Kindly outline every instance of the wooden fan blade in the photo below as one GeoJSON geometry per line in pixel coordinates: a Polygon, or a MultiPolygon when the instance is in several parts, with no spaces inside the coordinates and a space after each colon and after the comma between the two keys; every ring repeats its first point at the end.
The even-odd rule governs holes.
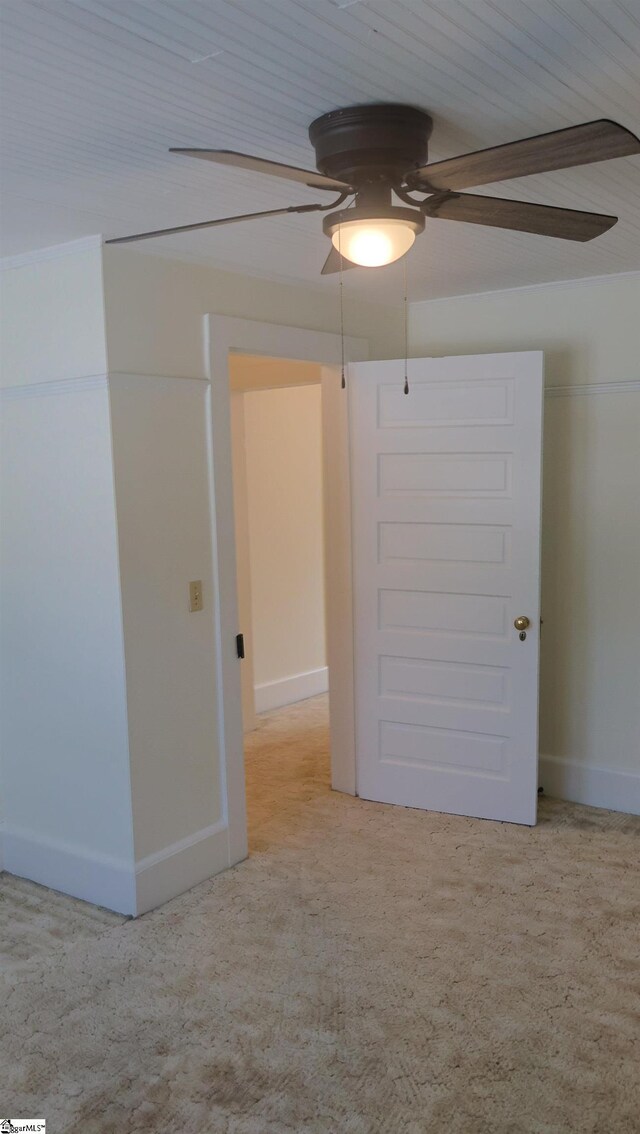
{"type": "Polygon", "coordinates": [[[219,164],[242,168],[261,173],[299,182],[313,188],[340,191],[348,191],[351,187],[345,183],[319,173],[232,151],[191,148],[171,148],[169,152],[210,161],[219,164]]]}
{"type": "Polygon", "coordinates": [[[439,198],[429,199],[420,206],[427,216],[519,231],[577,241],[587,241],[604,233],[617,222],[618,217],[498,198],[466,194],[453,194],[439,198]]]}
{"type": "Polygon", "coordinates": [[[325,207],[319,203],[299,206],[294,206],[216,219],[211,221],[195,223],[166,229],[149,231],[119,238],[113,238],[104,242],[107,244],[113,244],[126,243],[156,237],[208,228],[216,227],[238,222],[293,213],[302,213],[321,210],[325,207]]]}
{"type": "MultiPolygon", "coordinates": [[[[340,259],[340,255],[337,249],[332,244],[332,247],[322,269],[321,274],[330,274],[340,272],[341,268],[340,259]]],[[[342,272],[357,266],[352,262],[346,259],[343,254],[342,259],[342,272]]]]}
{"type": "Polygon", "coordinates": [[[407,174],[406,180],[409,185],[433,190],[466,188],[492,182],[561,169],[640,153],[640,140],[627,129],[610,120],[603,119],[478,151],[429,165],[407,174]]]}

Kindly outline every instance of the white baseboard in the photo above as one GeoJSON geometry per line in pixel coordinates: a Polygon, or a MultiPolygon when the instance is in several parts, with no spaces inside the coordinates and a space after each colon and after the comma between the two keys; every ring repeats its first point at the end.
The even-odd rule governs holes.
{"type": "Polygon", "coordinates": [[[324,667],[295,675],[277,681],[256,685],[254,690],[255,696],[255,711],[260,713],[287,705],[327,692],[328,688],[328,667],[324,667]]]}
{"type": "Polygon", "coordinates": [[[2,834],[4,870],[66,894],[126,915],[140,915],[168,901],[229,866],[228,825],[222,820],[138,862],[136,866],[104,856],[93,856],[79,850],[16,828],[5,828],[2,834]]]}
{"type": "Polygon", "coordinates": [[[222,820],[139,861],[136,865],[136,914],[143,914],[175,897],[230,866],[229,852],[228,826],[226,820],[222,820]]]}
{"type": "Polygon", "coordinates": [[[85,852],[56,841],[40,837],[32,832],[6,826],[3,836],[4,869],[8,872],[119,913],[130,915],[135,914],[135,877],[133,864],[106,856],[92,856],[85,852]]]}
{"type": "Polygon", "coordinates": [[[596,768],[549,755],[541,755],[539,762],[539,781],[546,795],[592,806],[640,815],[640,774],[612,769],[596,768]]]}

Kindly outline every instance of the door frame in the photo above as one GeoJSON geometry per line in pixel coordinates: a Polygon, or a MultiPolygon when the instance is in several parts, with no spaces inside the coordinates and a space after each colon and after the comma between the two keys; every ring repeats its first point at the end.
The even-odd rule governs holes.
{"type": "MultiPolygon", "coordinates": [[[[218,741],[220,757],[220,786],[228,828],[230,866],[247,856],[247,838],[242,715],[236,636],[240,629],[238,619],[230,391],[228,358],[232,352],[294,359],[318,363],[323,367],[322,398],[327,644],[331,714],[332,787],[355,795],[355,734],[353,633],[351,570],[351,519],[348,398],[334,369],[341,364],[342,348],[340,335],[205,313],[204,318],[205,361],[210,385],[210,432],[211,520],[218,683],[217,694],[218,741]]],[[[368,341],[350,337],[344,339],[345,361],[367,361],[368,341]]]]}

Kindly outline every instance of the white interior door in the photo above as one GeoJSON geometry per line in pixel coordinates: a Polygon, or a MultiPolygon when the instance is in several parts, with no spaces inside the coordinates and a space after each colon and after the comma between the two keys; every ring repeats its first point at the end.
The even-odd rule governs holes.
{"type": "Polygon", "coordinates": [[[357,791],[364,799],[532,825],[536,820],[538,740],[539,573],[543,357],[537,352],[409,360],[410,395],[403,394],[404,368],[398,361],[352,364],[349,369],[351,431],[357,791]],[[520,616],[530,619],[523,639],[513,621],[520,616]]]}

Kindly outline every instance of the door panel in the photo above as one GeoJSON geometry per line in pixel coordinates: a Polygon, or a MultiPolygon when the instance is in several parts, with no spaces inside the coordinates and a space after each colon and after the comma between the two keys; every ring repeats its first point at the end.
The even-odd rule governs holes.
{"type": "Polygon", "coordinates": [[[528,353],[410,361],[410,395],[404,395],[402,362],[359,363],[349,368],[351,418],[357,785],[360,796],[385,802],[531,824],[536,820],[539,617],[539,549],[542,398],[542,354],[528,353]],[[531,619],[524,642],[512,622],[521,614],[531,619]]]}

